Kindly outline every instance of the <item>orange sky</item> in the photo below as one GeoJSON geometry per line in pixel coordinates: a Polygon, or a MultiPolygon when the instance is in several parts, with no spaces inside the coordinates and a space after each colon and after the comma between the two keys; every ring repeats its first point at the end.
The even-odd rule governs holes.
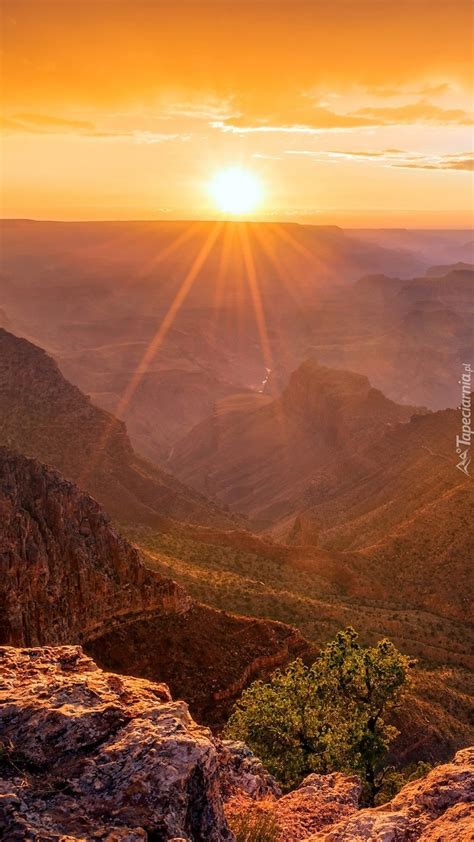
{"type": "Polygon", "coordinates": [[[266,197],[256,216],[350,225],[467,226],[472,224],[472,4],[463,0],[331,0],[222,0],[211,2],[194,0],[2,0],[2,68],[4,95],[2,126],[2,216],[73,219],[210,217],[217,214],[207,185],[217,169],[238,164],[258,174],[266,197]]]}

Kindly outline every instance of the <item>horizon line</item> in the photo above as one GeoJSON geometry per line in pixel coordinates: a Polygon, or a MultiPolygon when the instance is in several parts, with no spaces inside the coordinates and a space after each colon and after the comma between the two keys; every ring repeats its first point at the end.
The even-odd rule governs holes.
{"type": "Polygon", "coordinates": [[[178,217],[170,219],[162,218],[139,217],[126,219],[116,218],[93,219],[89,218],[68,219],[54,218],[16,217],[6,216],[8,217],[0,217],[0,223],[65,224],[69,225],[86,224],[92,225],[113,224],[138,224],[142,223],[173,224],[185,224],[198,223],[217,224],[282,225],[289,225],[302,227],[327,228],[343,230],[412,231],[459,231],[474,232],[474,225],[419,225],[383,225],[357,224],[344,225],[333,222],[311,222],[283,219],[266,220],[247,218],[223,218],[216,217],[196,218],[178,217]]]}

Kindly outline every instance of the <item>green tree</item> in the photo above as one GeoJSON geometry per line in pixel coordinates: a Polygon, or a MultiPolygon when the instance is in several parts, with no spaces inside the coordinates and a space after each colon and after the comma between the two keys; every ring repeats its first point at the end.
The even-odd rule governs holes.
{"type": "Polygon", "coordinates": [[[225,735],[246,742],[284,786],[296,785],[310,772],[325,773],[338,770],[356,772],[364,779],[367,803],[373,803],[383,783],[384,771],[383,760],[391,743],[399,732],[385,721],[387,715],[400,701],[407,682],[412,661],[400,653],[389,640],[382,640],[376,646],[365,648],[358,643],[356,631],[348,627],[324,648],[311,666],[307,666],[299,659],[290,664],[285,671],[277,670],[268,683],[257,681],[244,691],[226,727],[225,735]]]}

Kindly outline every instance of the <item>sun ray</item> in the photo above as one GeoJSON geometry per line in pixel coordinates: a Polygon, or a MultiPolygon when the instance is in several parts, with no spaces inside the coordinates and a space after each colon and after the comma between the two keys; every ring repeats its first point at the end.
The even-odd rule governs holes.
{"type": "Polygon", "coordinates": [[[217,324],[221,315],[225,288],[225,282],[229,268],[231,251],[235,233],[235,227],[230,223],[226,223],[223,233],[223,237],[216,280],[213,306],[212,337],[215,342],[217,335],[217,324]]]}
{"type": "Polygon", "coordinates": [[[203,266],[218,236],[223,223],[216,223],[210,232],[195,258],[180,287],[166,313],[159,327],[146,350],[116,407],[115,411],[101,438],[96,451],[93,455],[86,471],[84,471],[80,479],[80,484],[87,479],[96,466],[115,426],[120,419],[144,376],[147,372],[150,364],[172,325],[196,278],[203,266]]]}
{"type": "Polygon", "coordinates": [[[244,263],[259,335],[262,353],[266,368],[273,368],[273,363],[266,323],[265,315],[257,275],[254,258],[248,233],[247,224],[243,223],[239,228],[244,263]]]}
{"type": "Polygon", "coordinates": [[[279,280],[285,288],[287,293],[297,305],[299,300],[296,290],[295,285],[287,275],[282,266],[281,260],[278,260],[273,247],[269,240],[267,226],[263,229],[260,227],[256,227],[255,234],[269,262],[275,270],[279,280]]]}
{"type": "Polygon", "coordinates": [[[275,232],[280,238],[282,241],[290,245],[296,252],[300,254],[309,262],[313,265],[322,268],[323,266],[321,259],[316,254],[299,242],[279,223],[275,223],[272,227],[275,232]]]}
{"type": "Polygon", "coordinates": [[[166,247],[151,258],[141,267],[139,272],[136,276],[136,279],[141,279],[151,272],[154,268],[174,253],[186,242],[196,235],[202,227],[200,223],[196,222],[191,222],[188,227],[182,232],[166,247]]]}

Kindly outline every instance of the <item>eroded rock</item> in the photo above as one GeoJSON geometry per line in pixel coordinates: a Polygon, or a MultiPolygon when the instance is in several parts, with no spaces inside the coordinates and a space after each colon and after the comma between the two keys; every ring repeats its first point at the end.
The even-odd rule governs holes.
{"type": "Polygon", "coordinates": [[[196,842],[221,842],[232,839],[224,817],[220,791],[218,754],[210,731],[194,723],[184,702],[171,700],[167,686],[100,671],[78,646],[24,649],[0,648],[0,730],[2,737],[2,788],[0,792],[0,835],[12,842],[23,840],[100,840],[104,842],[181,839],[196,842]]]}
{"type": "Polygon", "coordinates": [[[452,762],[435,768],[425,777],[406,785],[393,800],[377,808],[361,810],[342,820],[327,830],[312,835],[306,842],[365,842],[369,840],[384,842],[411,842],[416,839],[422,842],[467,842],[474,839],[474,747],[457,752],[452,762]]]}

